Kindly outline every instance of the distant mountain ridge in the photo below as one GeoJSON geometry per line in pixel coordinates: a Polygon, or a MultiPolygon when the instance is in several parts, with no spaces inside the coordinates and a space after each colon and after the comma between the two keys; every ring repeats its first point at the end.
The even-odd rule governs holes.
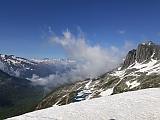
{"type": "MultiPolygon", "coordinates": [[[[45,59],[41,60],[33,59],[30,60],[25,58],[19,57],[17,57],[13,55],[6,55],[0,54],[0,120],[9,117],[22,114],[26,112],[33,111],[35,106],[40,102],[40,100],[49,92],[44,88],[47,87],[42,85],[36,84],[35,86],[32,80],[32,76],[35,75],[40,78],[40,77],[44,78],[50,75],[58,74],[59,75],[69,71],[74,68],[75,62],[76,61],[69,59],[45,59]]],[[[55,86],[52,88],[50,87],[51,91],[55,86]]]]}
{"type": "Polygon", "coordinates": [[[76,82],[76,83],[71,85],[67,85],[58,89],[57,90],[52,92],[41,101],[36,108],[36,110],[45,108],[50,107],[53,105],[61,105],[68,104],[73,102],[77,102],[82,100],[91,99],[97,97],[99,97],[105,95],[111,95],[129,91],[139,90],[140,89],[151,88],[160,87],[160,45],[155,44],[151,41],[148,42],[139,44],[137,48],[132,50],[128,52],[124,61],[119,67],[96,78],[92,79],[87,79],[83,81],[76,82]]]}
{"type": "Polygon", "coordinates": [[[13,55],[6,55],[0,54],[0,69],[5,72],[13,76],[24,78],[32,78],[33,74],[37,75],[41,77],[45,77],[50,75],[51,74],[60,74],[68,71],[74,66],[75,62],[74,60],[68,59],[42,59],[44,60],[31,59],[31,60],[19,57],[17,57],[13,55]]]}

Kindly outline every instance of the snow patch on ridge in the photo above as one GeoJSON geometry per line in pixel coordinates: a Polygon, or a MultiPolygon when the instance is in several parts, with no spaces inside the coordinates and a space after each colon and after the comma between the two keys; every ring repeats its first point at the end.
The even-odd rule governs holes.
{"type": "Polygon", "coordinates": [[[131,82],[127,81],[126,83],[129,88],[130,86],[130,90],[131,89],[140,85],[140,83],[136,81],[131,82]]]}
{"type": "MultiPolygon", "coordinates": [[[[137,61],[131,65],[127,68],[122,70],[119,70],[115,71],[111,74],[109,75],[116,76],[117,76],[121,79],[125,78],[123,77],[132,76],[136,76],[134,77],[138,76],[136,77],[140,76],[136,73],[146,73],[146,75],[156,74],[160,74],[160,60],[156,60],[152,58],[150,58],[152,59],[148,62],[145,61],[141,63],[138,63],[137,61]],[[131,73],[127,74],[128,69],[129,70],[133,70],[131,73]]],[[[154,57],[154,52],[153,55],[154,57]]]]}
{"type": "Polygon", "coordinates": [[[91,92],[92,93],[90,89],[90,86],[92,82],[92,80],[91,80],[85,85],[84,90],[83,90],[79,92],[78,93],[75,99],[77,101],[81,101],[87,99],[91,98],[90,97],[91,92]]]}

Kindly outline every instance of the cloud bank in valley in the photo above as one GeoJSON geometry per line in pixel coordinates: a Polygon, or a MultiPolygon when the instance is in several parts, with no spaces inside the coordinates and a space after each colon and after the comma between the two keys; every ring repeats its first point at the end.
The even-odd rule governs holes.
{"type": "Polygon", "coordinates": [[[88,78],[93,78],[98,76],[114,68],[122,62],[122,58],[123,58],[127,50],[134,46],[129,42],[126,42],[124,46],[121,48],[117,48],[119,47],[112,46],[108,48],[102,48],[101,46],[97,45],[93,45],[93,46],[87,43],[87,41],[85,37],[82,33],[77,35],[72,34],[72,33],[67,30],[60,36],[54,35],[50,38],[50,42],[53,44],[59,45],[61,48],[65,50],[66,54],[67,57],[70,58],[74,59],[76,62],[74,69],[71,70],[65,73],[60,74],[62,75],[57,75],[53,74],[47,77],[43,78],[39,78],[39,77],[34,75],[32,79],[33,82],[42,85],[47,85],[56,87],[60,85],[73,82],[78,80],[82,80],[88,78]]]}
{"type": "Polygon", "coordinates": [[[101,74],[102,73],[112,69],[114,67],[120,62],[120,58],[119,54],[117,57],[118,48],[112,46],[111,48],[107,49],[102,48],[101,46],[97,45],[92,46],[88,44],[86,39],[85,38],[83,34],[75,36],[71,32],[67,31],[62,33],[64,34],[61,36],[54,36],[51,38],[51,42],[54,44],[59,44],[66,52],[68,57],[71,58],[72,58],[78,61],[77,65],[77,69],[79,73],[87,77],[94,77],[101,74]]]}

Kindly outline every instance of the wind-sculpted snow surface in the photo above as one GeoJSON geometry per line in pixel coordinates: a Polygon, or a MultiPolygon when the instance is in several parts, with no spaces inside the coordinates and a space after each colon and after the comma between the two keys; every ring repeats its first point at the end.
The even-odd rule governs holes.
{"type": "Polygon", "coordinates": [[[72,103],[67,105],[61,106],[53,106],[53,107],[29,113],[16,117],[8,119],[9,120],[159,120],[160,118],[160,88],[149,88],[151,89],[147,89],[129,92],[114,95],[110,96],[105,96],[98,98],[84,101],[76,103],[72,103]]]}

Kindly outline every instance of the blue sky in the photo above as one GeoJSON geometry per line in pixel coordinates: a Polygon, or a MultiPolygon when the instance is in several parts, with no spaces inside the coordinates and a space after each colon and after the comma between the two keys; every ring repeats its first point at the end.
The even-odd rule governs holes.
{"type": "Polygon", "coordinates": [[[47,37],[49,36],[49,32],[48,28],[51,27],[53,32],[59,35],[67,29],[76,34],[79,27],[84,33],[88,41],[88,43],[92,45],[99,44],[103,47],[106,48],[112,45],[122,47],[125,41],[130,41],[136,44],[144,40],[149,39],[159,42],[160,40],[160,0],[1,0],[0,3],[0,52],[6,54],[14,54],[20,56],[31,58],[36,57],[36,58],[55,57],[65,57],[64,51],[58,46],[54,46],[49,44],[47,37]]]}

